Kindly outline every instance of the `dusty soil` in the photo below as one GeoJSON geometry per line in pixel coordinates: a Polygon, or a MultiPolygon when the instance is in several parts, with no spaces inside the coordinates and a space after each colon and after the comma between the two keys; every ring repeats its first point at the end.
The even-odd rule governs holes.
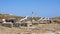
{"type": "Polygon", "coordinates": [[[36,25],[31,27],[26,27],[16,28],[14,27],[12,28],[0,26],[0,34],[60,34],[60,24],[38,24],[40,25],[36,25]]]}

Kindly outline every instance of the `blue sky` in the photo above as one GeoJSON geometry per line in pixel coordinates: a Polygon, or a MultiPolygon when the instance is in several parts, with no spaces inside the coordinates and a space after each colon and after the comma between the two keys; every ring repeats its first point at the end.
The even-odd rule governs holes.
{"type": "Polygon", "coordinates": [[[13,15],[22,16],[31,16],[32,14],[32,10],[37,16],[46,17],[55,17],[60,16],[60,0],[0,0],[0,13],[15,14],[13,15]]]}

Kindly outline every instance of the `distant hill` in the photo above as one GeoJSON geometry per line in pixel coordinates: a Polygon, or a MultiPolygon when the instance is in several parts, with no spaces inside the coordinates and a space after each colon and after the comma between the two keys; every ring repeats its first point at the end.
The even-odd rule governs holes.
{"type": "MultiPolygon", "coordinates": [[[[0,14],[0,19],[3,19],[14,18],[18,20],[23,19],[21,18],[25,18],[21,16],[17,16],[8,14],[0,14]]],[[[50,18],[56,23],[60,23],[60,17],[53,17],[55,18],[50,18]]],[[[38,17],[30,18],[29,16],[30,21],[32,19],[37,20],[41,18],[42,17],[38,17]]]]}
{"type": "Polygon", "coordinates": [[[24,17],[20,16],[18,16],[7,14],[0,14],[0,19],[5,19],[12,18],[16,18],[18,20],[24,17]]]}
{"type": "MultiPolygon", "coordinates": [[[[25,17],[21,16],[18,16],[7,14],[0,14],[0,19],[3,19],[14,18],[18,20],[19,20],[25,17]]],[[[37,17],[31,18],[33,17],[28,17],[29,20],[34,19],[35,20],[37,20],[41,17],[37,17]]]]}

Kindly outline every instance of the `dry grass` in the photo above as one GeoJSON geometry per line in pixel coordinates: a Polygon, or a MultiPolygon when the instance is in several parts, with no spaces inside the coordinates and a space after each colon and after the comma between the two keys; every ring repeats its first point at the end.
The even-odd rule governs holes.
{"type": "MultiPolygon", "coordinates": [[[[56,34],[60,34],[60,24],[38,24],[40,25],[31,26],[33,27],[28,27],[16,28],[15,27],[11,28],[0,26],[0,34],[30,34],[28,33],[33,34],[52,34],[52,33],[56,34]]],[[[0,14],[0,19],[7,18],[16,18],[18,20],[22,18],[23,17],[9,15],[7,14],[0,14]]],[[[56,23],[60,23],[60,18],[52,18],[52,20],[56,23]]],[[[35,18],[34,17],[34,19],[35,19],[35,18]]],[[[36,20],[37,20],[37,19],[36,18],[36,20]]]]}
{"type": "Polygon", "coordinates": [[[14,18],[18,20],[24,17],[20,16],[16,16],[7,14],[0,14],[0,19],[3,19],[14,18]]]}
{"type": "Polygon", "coordinates": [[[36,26],[31,26],[36,28],[29,28],[31,27],[27,28],[29,27],[17,28],[13,28],[15,27],[11,28],[0,26],[0,34],[22,34],[20,33],[24,34],[31,33],[32,34],[33,33],[37,34],[35,33],[42,34],[47,33],[45,34],[50,33],[58,33],[58,30],[60,33],[60,25],[58,24],[40,24],[36,26]]]}

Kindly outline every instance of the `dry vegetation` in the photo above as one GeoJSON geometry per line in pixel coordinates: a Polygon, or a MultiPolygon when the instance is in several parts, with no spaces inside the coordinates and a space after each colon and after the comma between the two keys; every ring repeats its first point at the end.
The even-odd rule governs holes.
{"type": "Polygon", "coordinates": [[[0,34],[29,34],[27,33],[34,34],[32,33],[39,34],[53,34],[51,33],[58,34],[59,33],[60,34],[60,25],[58,24],[40,24],[36,26],[32,26],[35,28],[28,27],[30,28],[26,27],[22,28],[13,28],[15,27],[11,28],[5,27],[0,26],[0,34]]]}
{"type": "MultiPolygon", "coordinates": [[[[31,27],[26,27],[16,28],[14,27],[12,28],[0,26],[0,34],[60,34],[60,23],[59,25],[60,21],[60,18],[50,18],[56,23],[52,24],[43,24],[35,25],[31,27]]],[[[20,19],[24,17],[18,17],[20,16],[16,17],[18,16],[13,16],[6,14],[0,14],[0,19],[7,18],[15,18],[19,20],[20,19]]]]}
{"type": "Polygon", "coordinates": [[[51,18],[55,23],[60,24],[60,17],[54,17],[56,18],[51,18]]]}
{"type": "Polygon", "coordinates": [[[6,14],[0,14],[0,19],[5,19],[12,18],[16,18],[18,20],[24,17],[19,16],[17,16],[6,14]]]}

